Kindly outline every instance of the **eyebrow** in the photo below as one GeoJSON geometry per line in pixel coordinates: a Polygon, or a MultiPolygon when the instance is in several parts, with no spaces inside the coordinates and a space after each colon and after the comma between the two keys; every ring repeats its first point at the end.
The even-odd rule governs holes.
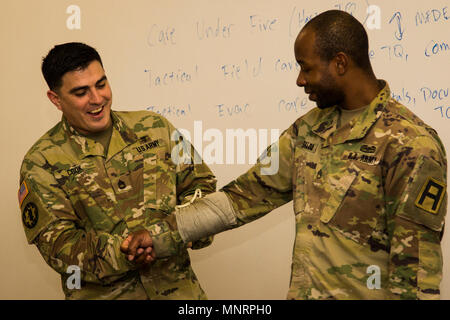
{"type": "MultiPolygon", "coordinates": [[[[70,94],[74,94],[76,92],[80,90],[85,90],[89,88],[89,86],[82,86],[73,88],[69,91],[70,94]]],[[[106,80],[107,80],[107,78],[105,74],[103,77],[96,82],[96,86],[97,85],[102,82],[106,80]]]]}

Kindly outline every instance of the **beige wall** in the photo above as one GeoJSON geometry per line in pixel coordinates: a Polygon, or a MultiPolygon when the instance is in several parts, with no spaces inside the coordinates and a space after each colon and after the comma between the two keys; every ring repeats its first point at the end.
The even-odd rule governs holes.
{"type": "MultiPolygon", "coordinates": [[[[45,0],[35,1],[3,0],[0,13],[1,35],[1,143],[3,152],[1,170],[2,213],[0,223],[2,227],[0,289],[0,299],[63,299],[59,276],[46,265],[36,249],[26,243],[17,202],[19,166],[26,151],[37,139],[60,119],[60,114],[46,98],[46,87],[40,72],[40,60],[54,44],[71,41],[84,41],[100,50],[114,93],[114,109],[119,110],[142,110],[155,105],[160,111],[169,106],[177,106],[183,115],[173,113],[165,115],[175,126],[187,129],[193,134],[194,121],[202,120],[203,132],[216,127],[225,135],[226,129],[285,129],[298,117],[314,106],[295,84],[296,74],[293,51],[295,36],[304,23],[304,17],[342,4],[361,21],[366,19],[367,1],[345,2],[341,1],[245,0],[126,1],[112,0],[45,0]],[[65,11],[73,3],[81,8],[81,29],[69,30],[66,21],[72,16],[65,11]],[[173,71],[180,79],[158,85],[157,78],[173,71]],[[216,27],[219,22],[220,33],[205,37],[204,26],[216,27]],[[297,101],[298,110],[287,108],[283,101],[297,101]],[[235,105],[240,105],[241,112],[229,113],[235,105]],[[181,80],[183,71],[190,76],[190,81],[181,80]],[[160,31],[166,31],[164,40],[159,41],[160,31]]],[[[425,49],[432,41],[449,43],[449,23],[441,9],[450,5],[449,0],[406,1],[373,1],[381,7],[381,29],[368,30],[371,48],[374,52],[373,64],[376,75],[389,81],[392,91],[401,97],[403,102],[438,131],[447,147],[450,140],[449,120],[445,112],[450,105],[448,95],[424,100],[423,87],[448,90],[449,59],[450,49],[444,45],[429,57],[425,56],[425,49]],[[403,40],[397,40],[395,36],[398,29],[397,18],[389,22],[397,10],[401,13],[403,40]],[[416,20],[416,15],[433,9],[437,10],[428,22],[416,20]],[[444,107],[444,118],[435,107],[444,107]]],[[[216,236],[214,244],[208,248],[191,253],[194,268],[210,299],[284,299],[287,293],[294,231],[292,204],[287,204],[252,224],[216,236]]],[[[241,165],[214,164],[209,165],[217,175],[220,187],[250,167],[249,163],[241,165]]],[[[447,259],[450,255],[450,233],[446,232],[443,239],[444,263],[444,277],[441,290],[443,299],[450,299],[450,274],[447,259]]]]}

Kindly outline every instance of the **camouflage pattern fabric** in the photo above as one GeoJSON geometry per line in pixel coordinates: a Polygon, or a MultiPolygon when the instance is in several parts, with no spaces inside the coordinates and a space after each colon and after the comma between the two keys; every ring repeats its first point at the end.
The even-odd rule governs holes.
{"type": "MultiPolygon", "coordinates": [[[[153,236],[163,235],[163,241],[181,243],[178,239],[168,238],[173,227],[173,210],[176,205],[187,202],[199,187],[205,195],[216,190],[216,178],[205,164],[184,163],[176,164],[171,160],[172,151],[182,144],[193,159],[195,152],[187,141],[171,141],[175,129],[166,119],[153,112],[112,112],[113,130],[107,156],[101,144],[78,134],[64,118],[35,143],[25,157],[21,168],[19,198],[25,232],[28,242],[36,245],[47,263],[61,275],[63,290],[67,299],[206,299],[205,295],[190,265],[190,260],[185,244],[174,249],[178,255],[156,261],[147,268],[139,268],[120,252],[120,245],[130,232],[143,228],[147,229],[153,236]],[[72,265],[80,266],[81,272],[81,289],[67,289],[67,268],[72,265]]],[[[195,242],[192,248],[200,248],[211,243],[211,238],[195,242]]]]}
{"type": "Polygon", "coordinates": [[[339,113],[337,107],[322,109],[315,108],[300,118],[282,134],[278,142],[269,148],[268,154],[278,147],[280,158],[279,172],[274,175],[261,175],[262,164],[258,163],[246,173],[222,189],[231,199],[238,216],[238,226],[247,223],[288,202],[293,199],[296,224],[296,234],[288,299],[439,299],[443,263],[440,243],[447,209],[446,178],[447,169],[445,150],[436,132],[405,107],[391,98],[388,85],[383,81],[384,87],[364,112],[348,123],[336,129],[339,113]],[[368,285],[374,267],[380,271],[380,289],[368,285]]]}

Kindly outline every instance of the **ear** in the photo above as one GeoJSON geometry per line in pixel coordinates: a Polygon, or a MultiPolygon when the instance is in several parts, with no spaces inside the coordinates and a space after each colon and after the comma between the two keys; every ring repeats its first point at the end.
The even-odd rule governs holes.
{"type": "Polygon", "coordinates": [[[59,95],[54,91],[50,90],[47,91],[47,96],[52,103],[57,107],[57,109],[62,111],[59,95]]]}
{"type": "Polygon", "coordinates": [[[342,52],[338,52],[334,59],[333,60],[333,64],[335,68],[336,74],[342,76],[347,72],[349,65],[349,58],[346,54],[342,52]]]}

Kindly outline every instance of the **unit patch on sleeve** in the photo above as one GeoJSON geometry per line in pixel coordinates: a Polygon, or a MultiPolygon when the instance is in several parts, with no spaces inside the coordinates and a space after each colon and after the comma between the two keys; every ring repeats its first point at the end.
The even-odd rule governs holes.
{"type": "Polygon", "coordinates": [[[23,210],[22,217],[23,222],[25,226],[29,229],[31,229],[35,227],[38,221],[38,209],[36,205],[32,202],[29,202],[25,207],[23,210]]]}
{"type": "Polygon", "coordinates": [[[418,207],[428,212],[433,214],[437,214],[445,194],[446,185],[438,180],[428,177],[421,189],[416,199],[415,204],[418,207]]]}
{"type": "Polygon", "coordinates": [[[397,216],[405,218],[411,221],[425,226],[435,231],[441,232],[444,225],[447,206],[447,199],[445,169],[441,164],[430,158],[425,155],[420,155],[415,162],[414,169],[410,172],[409,177],[405,177],[406,181],[405,187],[401,197],[401,203],[397,210],[397,216]]]}

